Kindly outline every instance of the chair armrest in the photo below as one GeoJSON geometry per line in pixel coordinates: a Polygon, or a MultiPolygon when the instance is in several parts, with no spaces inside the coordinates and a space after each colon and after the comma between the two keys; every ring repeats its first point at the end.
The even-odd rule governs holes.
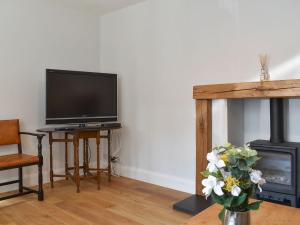
{"type": "Polygon", "coordinates": [[[30,135],[30,136],[34,136],[38,138],[42,138],[41,139],[46,135],[44,134],[35,133],[27,132],[19,132],[19,134],[30,135]]]}
{"type": "Polygon", "coordinates": [[[33,136],[37,137],[38,141],[38,155],[40,162],[41,166],[43,163],[42,148],[42,140],[45,135],[45,134],[34,133],[28,132],[19,132],[19,134],[21,134],[33,136]]]}

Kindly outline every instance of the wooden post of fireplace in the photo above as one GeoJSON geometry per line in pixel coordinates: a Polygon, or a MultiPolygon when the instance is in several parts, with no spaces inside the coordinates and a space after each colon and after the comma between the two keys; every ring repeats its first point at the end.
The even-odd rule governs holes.
{"type": "MultiPolygon", "coordinates": [[[[196,181],[200,181],[202,178],[200,172],[205,170],[207,165],[206,158],[207,153],[211,151],[212,145],[212,100],[202,99],[198,99],[200,100],[196,100],[196,172],[196,181]]],[[[201,182],[196,182],[196,193],[197,195],[201,195],[202,186],[201,182]]]]}
{"type": "Polygon", "coordinates": [[[300,79],[294,80],[279,80],[259,82],[230,83],[226,84],[218,84],[194,86],[193,91],[193,97],[196,101],[196,195],[175,204],[174,208],[191,214],[195,214],[206,208],[210,204],[204,203],[202,196],[202,189],[203,187],[201,183],[202,179],[200,172],[206,169],[207,165],[206,154],[212,149],[212,100],[217,99],[237,99],[260,98],[295,98],[300,97],[300,79]],[[203,206],[203,204],[207,204],[207,206],[203,206]]]}

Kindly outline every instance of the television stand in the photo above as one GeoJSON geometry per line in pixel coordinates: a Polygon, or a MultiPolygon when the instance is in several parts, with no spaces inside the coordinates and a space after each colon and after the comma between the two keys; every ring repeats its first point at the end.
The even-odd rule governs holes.
{"type": "Polygon", "coordinates": [[[105,129],[103,130],[110,129],[117,129],[121,128],[121,123],[114,122],[116,123],[109,123],[95,124],[91,125],[87,124],[82,124],[71,126],[55,127],[50,129],[50,130],[61,131],[67,131],[84,130],[92,130],[105,129]]]}
{"type": "Polygon", "coordinates": [[[50,164],[50,178],[51,188],[55,187],[54,186],[54,177],[65,177],[65,179],[71,178],[75,183],[77,187],[77,192],[79,192],[80,179],[82,179],[86,176],[97,178],[98,188],[100,184],[99,176],[94,175],[89,171],[97,171],[106,172],[108,175],[108,179],[110,182],[111,178],[111,134],[113,130],[121,129],[121,123],[108,123],[103,126],[87,126],[83,127],[75,126],[57,127],[53,127],[41,128],[36,131],[46,133],[49,135],[50,164]],[[90,138],[96,139],[97,149],[97,153],[99,150],[100,139],[107,139],[108,154],[107,157],[108,164],[107,168],[101,169],[97,168],[97,169],[89,167],[88,143],[90,138]],[[53,143],[65,143],[65,174],[55,174],[53,168],[53,143]],[[69,155],[68,143],[73,143],[75,165],[70,167],[68,163],[68,153],[69,155]],[[79,166],[79,139],[83,139],[83,166],[79,166]],[[64,138],[60,137],[54,138],[54,134],[64,134],[64,138]],[[83,169],[84,174],[83,178],[79,173],[79,169],[83,169]],[[72,175],[70,171],[75,171],[72,175]]]}
{"type": "Polygon", "coordinates": [[[57,127],[53,129],[56,131],[72,131],[76,129],[75,127],[57,127]]]}

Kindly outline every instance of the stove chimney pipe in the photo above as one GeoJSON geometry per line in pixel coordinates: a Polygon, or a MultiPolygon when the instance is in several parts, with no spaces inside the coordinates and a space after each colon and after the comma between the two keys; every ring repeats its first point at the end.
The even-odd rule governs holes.
{"type": "Polygon", "coordinates": [[[284,142],[284,120],[283,103],[283,99],[281,98],[274,98],[270,99],[270,129],[271,135],[270,139],[271,143],[280,143],[284,142]]]}

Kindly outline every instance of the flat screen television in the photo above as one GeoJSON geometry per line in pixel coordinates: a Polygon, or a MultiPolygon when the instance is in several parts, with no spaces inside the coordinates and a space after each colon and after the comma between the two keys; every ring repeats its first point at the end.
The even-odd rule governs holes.
{"type": "Polygon", "coordinates": [[[117,75],[115,74],[99,73],[63,70],[47,69],[46,72],[46,124],[67,124],[71,123],[82,124],[92,122],[100,122],[117,121],[117,75]]]}

